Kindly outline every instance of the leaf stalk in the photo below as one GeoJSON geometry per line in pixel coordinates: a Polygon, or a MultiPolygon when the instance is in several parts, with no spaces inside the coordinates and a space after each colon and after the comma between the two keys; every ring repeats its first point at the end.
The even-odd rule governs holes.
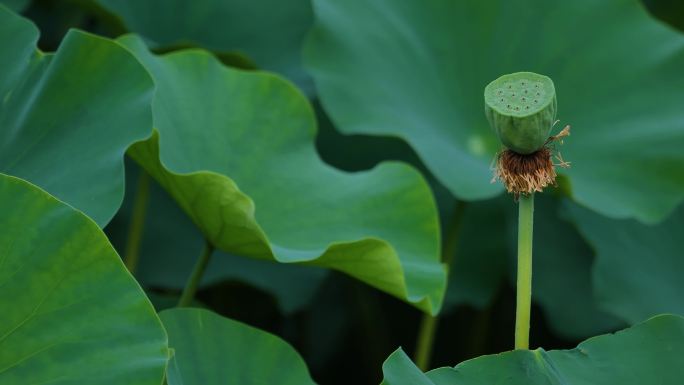
{"type": "Polygon", "coordinates": [[[202,277],[207,266],[214,248],[208,240],[205,240],[205,244],[201,253],[185,286],[179,301],[177,307],[188,307],[192,302],[202,277]]]}
{"type": "Polygon", "coordinates": [[[142,238],[143,234],[147,210],[149,203],[151,177],[145,170],[141,169],[137,182],[136,190],[134,198],[132,215],[128,230],[124,256],[124,263],[131,274],[134,274],[138,264],[142,238]]]}

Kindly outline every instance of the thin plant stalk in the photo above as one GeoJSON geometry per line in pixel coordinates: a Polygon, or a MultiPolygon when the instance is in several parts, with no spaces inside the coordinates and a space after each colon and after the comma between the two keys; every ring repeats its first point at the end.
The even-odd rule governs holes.
{"type": "Polygon", "coordinates": [[[385,327],[388,323],[386,316],[382,310],[375,293],[369,291],[367,287],[357,282],[349,281],[349,286],[355,299],[355,309],[360,317],[362,327],[360,331],[365,340],[374,342],[367,345],[362,354],[365,359],[361,359],[367,365],[366,370],[376,370],[375,363],[380,362],[385,359],[388,349],[391,349],[392,345],[389,330],[385,327]]]}
{"type": "Polygon", "coordinates": [[[209,241],[205,241],[205,244],[201,253],[185,286],[177,306],[180,307],[188,307],[192,302],[202,277],[207,266],[214,248],[209,241]]]}
{"type": "MultiPolygon", "coordinates": [[[[425,313],[422,318],[419,330],[414,360],[419,368],[424,371],[428,370],[432,356],[434,341],[439,321],[439,316],[435,316],[425,313]]],[[[456,201],[453,213],[445,237],[442,253],[442,260],[446,265],[448,270],[451,268],[456,250],[466,203],[463,201],[456,201]]]]}
{"type": "Polygon", "coordinates": [[[521,194],[519,198],[518,241],[517,293],[516,310],[515,339],[515,349],[529,349],[529,338],[532,288],[532,254],[533,232],[534,194],[521,194]]]}
{"type": "Polygon", "coordinates": [[[439,320],[437,316],[433,316],[429,314],[424,314],[422,317],[418,335],[417,345],[415,355],[415,362],[421,371],[426,371],[429,369],[437,326],[439,320]]]}
{"type": "Polygon", "coordinates": [[[141,243],[144,230],[145,220],[149,201],[151,178],[148,173],[141,169],[137,182],[136,191],[134,197],[133,210],[131,220],[129,225],[124,255],[124,263],[131,274],[135,273],[139,260],[141,243]]]}

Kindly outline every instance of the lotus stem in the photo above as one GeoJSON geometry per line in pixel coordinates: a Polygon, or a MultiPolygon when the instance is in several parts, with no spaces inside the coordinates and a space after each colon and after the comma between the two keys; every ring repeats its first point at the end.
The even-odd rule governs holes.
{"type": "Polygon", "coordinates": [[[529,339],[532,287],[532,254],[533,230],[534,193],[530,194],[521,194],[519,198],[518,239],[517,293],[516,308],[515,341],[515,349],[529,349],[529,339]]]}
{"type": "Polygon", "coordinates": [[[148,173],[141,169],[137,182],[136,190],[134,198],[133,210],[128,232],[124,255],[124,263],[131,274],[134,274],[138,264],[142,238],[144,230],[145,221],[149,200],[151,178],[148,173]]]}
{"type": "Polygon", "coordinates": [[[192,302],[202,277],[207,266],[214,248],[208,240],[205,240],[205,244],[201,253],[196,263],[183,291],[177,306],[180,307],[188,307],[192,302]]]}

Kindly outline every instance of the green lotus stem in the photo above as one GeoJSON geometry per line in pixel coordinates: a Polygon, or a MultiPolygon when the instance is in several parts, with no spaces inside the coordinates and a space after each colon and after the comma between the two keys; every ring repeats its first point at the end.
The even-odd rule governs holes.
{"type": "MultiPolygon", "coordinates": [[[[423,371],[428,370],[430,365],[435,337],[439,321],[439,316],[433,316],[429,314],[423,314],[419,330],[414,360],[419,368],[423,371]]],[[[461,226],[466,204],[464,201],[457,201],[445,237],[442,254],[442,260],[446,265],[449,271],[453,262],[456,251],[461,226]]]]}
{"type": "Polygon", "coordinates": [[[208,240],[205,240],[205,244],[201,253],[185,286],[177,306],[180,307],[186,307],[191,304],[205,270],[207,266],[214,248],[208,240]]]}
{"type": "Polygon", "coordinates": [[[533,229],[534,194],[522,194],[519,198],[518,241],[517,295],[516,308],[515,343],[515,349],[529,349],[529,338],[532,286],[532,253],[533,229]]]}
{"type": "Polygon", "coordinates": [[[134,199],[132,217],[129,225],[127,238],[124,255],[124,262],[131,275],[135,272],[138,264],[141,244],[145,221],[149,200],[150,185],[151,179],[148,173],[141,169],[138,179],[134,199]]]}
{"type": "Polygon", "coordinates": [[[418,337],[417,345],[415,355],[415,360],[416,364],[420,369],[422,371],[428,371],[432,355],[433,346],[439,317],[428,314],[424,314],[421,320],[418,337]]]}

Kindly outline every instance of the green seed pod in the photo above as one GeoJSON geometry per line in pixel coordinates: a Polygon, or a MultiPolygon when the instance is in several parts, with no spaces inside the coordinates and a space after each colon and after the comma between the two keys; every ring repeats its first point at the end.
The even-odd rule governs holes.
{"type": "Polygon", "coordinates": [[[529,72],[519,72],[502,76],[487,85],[484,92],[485,104],[485,113],[490,124],[497,134],[501,142],[509,149],[520,154],[530,154],[540,149],[546,142],[556,117],[557,103],[554,84],[551,79],[545,76],[529,72]]]}

